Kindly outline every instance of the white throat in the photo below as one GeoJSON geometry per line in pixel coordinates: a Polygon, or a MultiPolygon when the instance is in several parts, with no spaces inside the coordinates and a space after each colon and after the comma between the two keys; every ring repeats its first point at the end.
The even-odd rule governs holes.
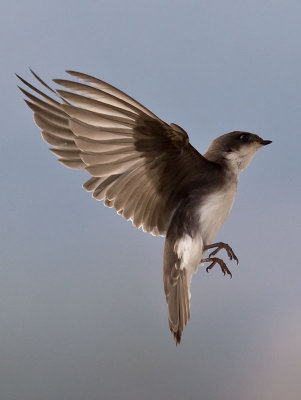
{"type": "Polygon", "coordinates": [[[258,148],[254,146],[254,147],[247,152],[241,151],[226,153],[225,157],[228,162],[231,166],[231,170],[232,169],[238,174],[248,166],[258,149],[258,148]]]}

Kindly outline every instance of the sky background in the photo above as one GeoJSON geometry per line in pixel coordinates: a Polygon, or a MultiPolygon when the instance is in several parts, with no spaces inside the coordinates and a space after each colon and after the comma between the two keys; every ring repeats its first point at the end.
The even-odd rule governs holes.
{"type": "Polygon", "coordinates": [[[289,0],[201,1],[134,0],[122,1],[28,1],[3,0],[0,7],[1,88],[0,203],[0,382],[1,400],[165,399],[240,400],[299,400],[301,391],[300,241],[301,163],[301,2],[289,0]],[[212,139],[232,130],[247,130],[273,141],[272,145],[261,150],[241,176],[237,197],[229,218],[215,239],[231,244],[240,260],[240,267],[228,262],[234,278],[225,278],[217,267],[208,274],[201,267],[192,282],[191,320],[185,329],[181,345],[177,349],[169,332],[162,279],[162,257],[164,240],[144,233],[92,198],[81,186],[89,176],[84,172],[64,168],[48,150],[17,87],[15,72],[32,81],[28,65],[47,80],[66,77],[64,70],[74,69],[100,77],[131,95],[167,122],[177,123],[189,133],[191,142],[200,152],[205,152],[212,139]]]}

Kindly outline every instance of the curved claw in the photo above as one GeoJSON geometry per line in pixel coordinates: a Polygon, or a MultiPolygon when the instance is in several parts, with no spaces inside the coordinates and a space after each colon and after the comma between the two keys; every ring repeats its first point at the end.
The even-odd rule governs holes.
{"type": "Polygon", "coordinates": [[[206,245],[207,250],[209,248],[216,247],[216,249],[212,252],[209,254],[209,258],[217,254],[221,249],[225,249],[230,260],[234,260],[233,259],[237,262],[237,266],[239,263],[239,261],[233,250],[228,244],[221,242],[218,243],[207,246],[206,245]]]}
{"type": "Polygon", "coordinates": [[[220,267],[225,277],[226,274],[230,276],[230,278],[232,278],[232,274],[223,260],[215,257],[213,258],[209,258],[211,257],[204,259],[201,260],[201,262],[211,262],[211,263],[206,269],[207,274],[211,268],[212,269],[215,266],[213,265],[219,264],[220,267]]]}

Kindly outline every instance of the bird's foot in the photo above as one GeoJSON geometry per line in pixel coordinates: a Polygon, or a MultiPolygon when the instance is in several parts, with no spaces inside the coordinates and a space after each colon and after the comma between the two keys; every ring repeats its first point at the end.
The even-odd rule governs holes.
{"type": "Polygon", "coordinates": [[[234,259],[237,263],[238,265],[239,261],[232,248],[227,244],[222,242],[219,242],[217,243],[205,246],[204,249],[205,250],[212,248],[216,248],[214,251],[209,254],[209,257],[213,256],[218,253],[221,249],[225,249],[230,260],[234,259]]]}
{"type": "Polygon", "coordinates": [[[231,279],[232,278],[232,274],[223,260],[219,258],[214,257],[212,258],[209,257],[209,258],[202,259],[201,262],[211,262],[211,264],[206,268],[206,272],[208,272],[213,268],[215,264],[219,264],[220,267],[224,275],[229,275],[231,279]]]}

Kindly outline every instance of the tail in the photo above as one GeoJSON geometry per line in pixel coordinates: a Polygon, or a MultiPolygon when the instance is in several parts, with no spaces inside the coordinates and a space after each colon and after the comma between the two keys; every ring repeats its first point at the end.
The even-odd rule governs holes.
{"type": "Polygon", "coordinates": [[[203,242],[198,227],[198,223],[191,213],[191,207],[188,202],[187,204],[180,204],[172,218],[167,232],[164,250],[164,264],[163,271],[164,287],[168,309],[169,326],[177,345],[180,343],[183,330],[185,326],[190,318],[190,287],[192,274],[196,272],[201,260],[203,251],[203,242]]]}
{"type": "Polygon", "coordinates": [[[189,278],[186,269],[182,270],[174,266],[168,275],[164,273],[164,284],[166,299],[168,306],[168,312],[169,326],[174,338],[176,345],[180,344],[183,331],[184,328],[190,318],[190,295],[189,288],[191,275],[189,278]]]}
{"type": "Polygon", "coordinates": [[[175,341],[177,345],[180,343],[183,330],[185,326],[190,318],[190,287],[192,274],[196,272],[198,266],[201,258],[202,250],[202,240],[198,237],[193,238],[189,235],[185,235],[178,238],[173,235],[168,233],[166,238],[164,252],[164,264],[163,273],[164,287],[168,309],[169,327],[174,336],[175,341]]]}

